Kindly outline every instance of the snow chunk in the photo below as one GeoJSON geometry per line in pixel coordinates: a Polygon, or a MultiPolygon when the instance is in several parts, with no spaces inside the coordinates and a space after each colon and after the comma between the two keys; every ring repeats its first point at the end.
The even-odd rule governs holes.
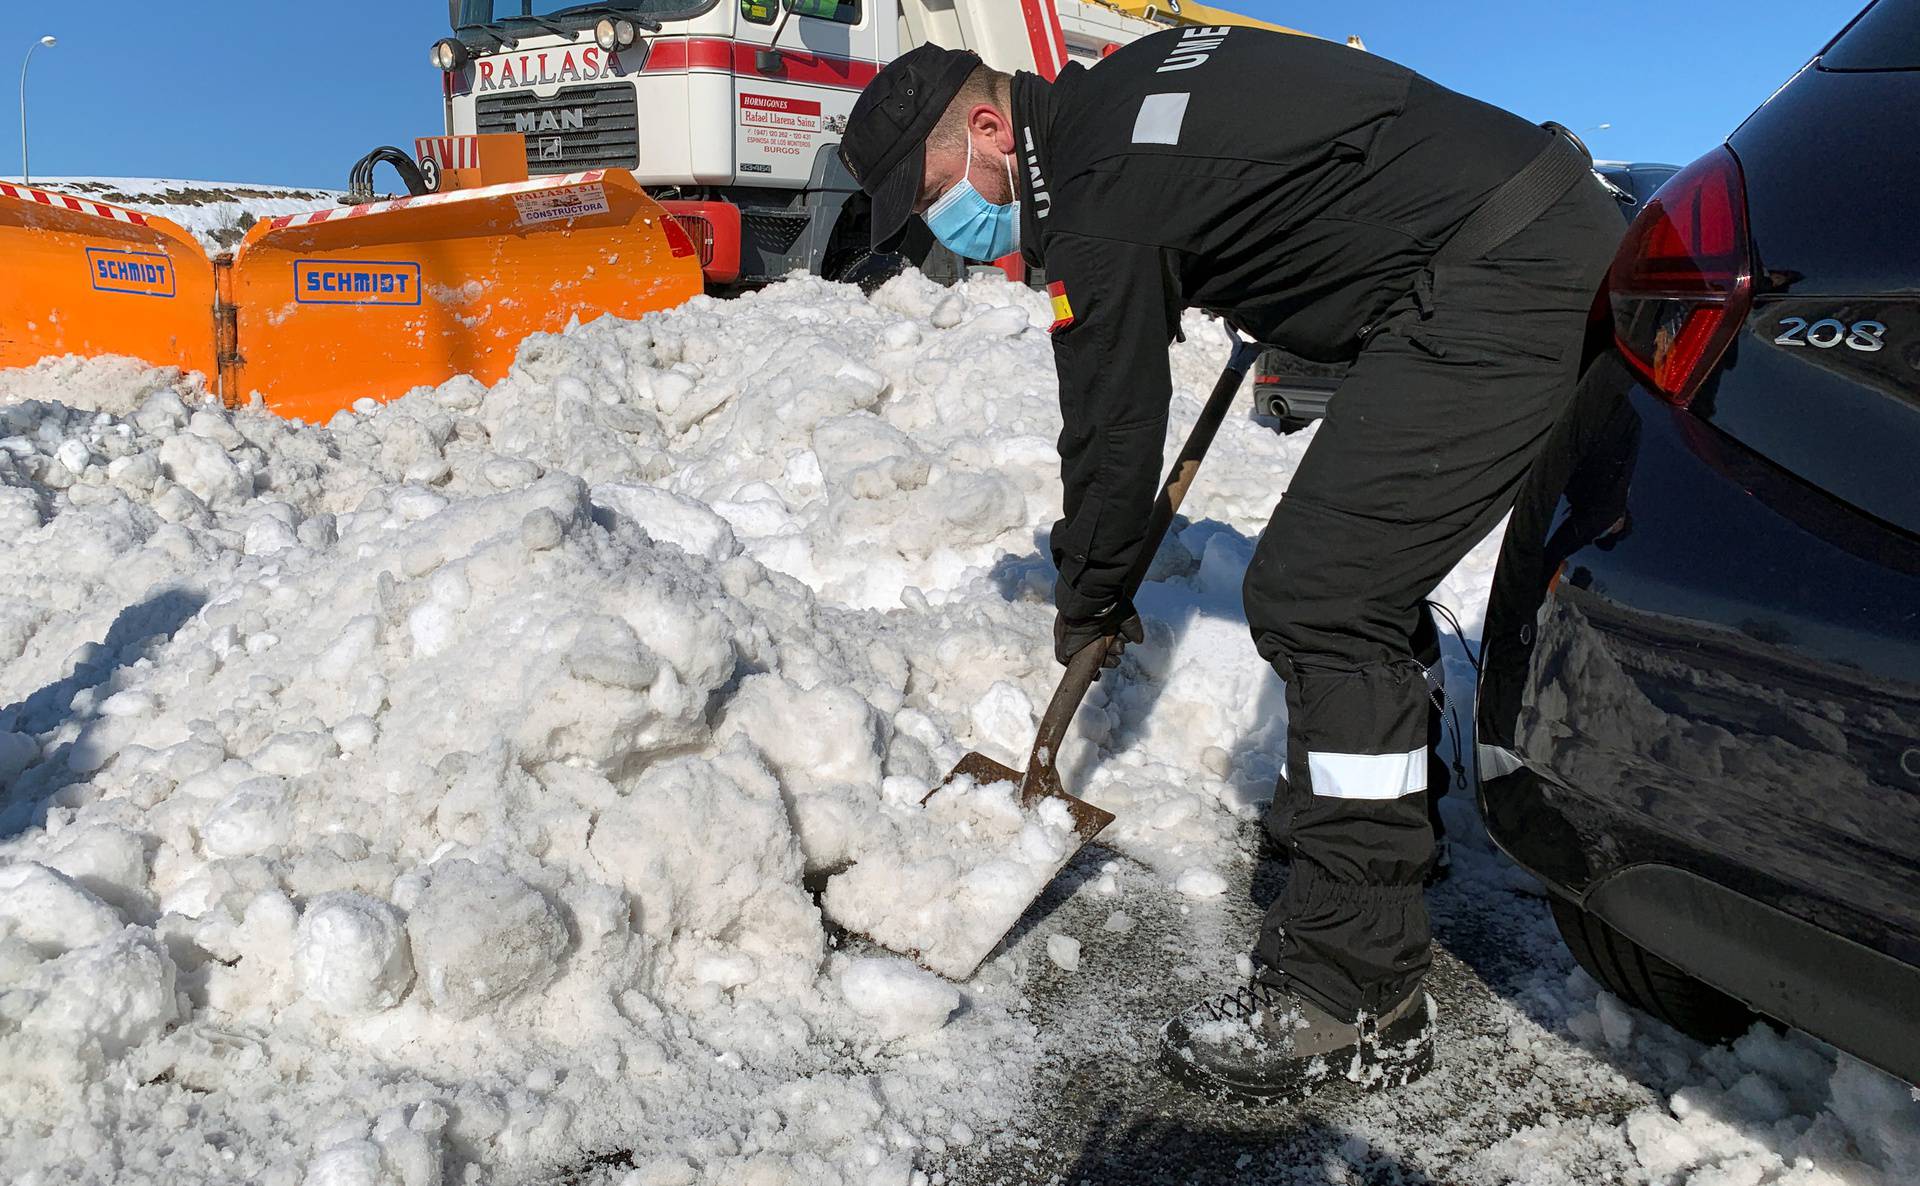
{"type": "Polygon", "coordinates": [[[194,432],[185,432],[168,437],[160,446],[159,457],[164,475],[206,503],[232,504],[252,495],[253,480],[240,470],[220,444],[194,432]]]}
{"type": "MultiPolygon", "coordinates": [[[[587,847],[605,874],[634,898],[639,931],[663,943],[688,934],[718,935],[749,932],[752,951],[766,967],[785,961],[810,980],[816,970],[825,939],[814,905],[801,886],[801,860],[775,780],[743,744],[710,759],[677,759],[650,767],[629,794],[602,807],[587,847]],[[717,847],[710,838],[724,833],[726,844],[717,847]]],[[[556,791],[590,779],[583,774],[550,770],[544,775],[556,791]]]]}
{"type": "Polygon", "coordinates": [[[152,695],[139,691],[123,691],[110,696],[100,704],[98,710],[102,716],[111,717],[120,716],[133,717],[150,715],[155,709],[156,703],[152,695]]]}
{"type": "Polygon", "coordinates": [[[1176,891],[1189,897],[1206,898],[1218,896],[1227,890],[1228,884],[1224,877],[1211,869],[1195,867],[1184,870],[1175,880],[1176,891]]]}
{"type": "MultiPolygon", "coordinates": [[[[155,1038],[178,1018],[174,965],[151,931],[128,927],[92,945],[78,948],[42,965],[16,993],[23,1005],[18,1026],[24,1034],[49,1038],[71,1046],[92,1042],[106,1058],[117,1058],[127,1050],[155,1038]]],[[[11,1013],[13,992],[0,993],[0,1010],[11,1013]]]]}
{"type": "Polygon", "coordinates": [[[633,520],[653,538],[673,545],[692,555],[716,562],[738,555],[740,547],[728,522],[705,504],[651,486],[623,483],[607,483],[592,488],[593,503],[633,520]]]}
{"type": "Polygon", "coordinates": [[[121,929],[123,921],[115,909],[64,874],[32,861],[0,866],[0,938],[15,938],[33,946],[45,958],[99,941],[121,929]]]}
{"type": "Polygon", "coordinates": [[[1046,945],[1046,953],[1050,961],[1063,970],[1069,972],[1076,972],[1080,966],[1081,944],[1079,940],[1070,936],[1057,934],[1048,937],[1046,945]]]}
{"type": "Polygon", "coordinates": [[[796,827],[810,868],[845,863],[859,841],[862,824],[835,792],[853,788],[878,788],[882,778],[881,722],[873,706],[850,687],[824,682],[806,691],[774,675],[757,675],[744,680],[716,734],[716,739],[750,738],[791,797],[796,827]]]}
{"type": "Polygon", "coordinates": [[[970,709],[969,717],[974,730],[974,736],[981,747],[999,751],[1010,756],[1024,754],[1033,744],[1036,719],[1033,702],[1021,688],[1010,682],[1003,680],[993,683],[970,709]]]}
{"type": "Polygon", "coordinates": [[[258,750],[247,756],[247,764],[264,775],[294,777],[311,773],[338,754],[338,747],[330,733],[301,731],[276,733],[258,750]]]}
{"type": "Polygon", "coordinates": [[[40,758],[40,747],[33,737],[17,732],[0,732],[0,785],[5,785],[40,758]]]}
{"type": "Polygon", "coordinates": [[[250,856],[285,843],[292,828],[285,809],[285,782],[279,777],[266,776],[242,782],[214,808],[200,829],[202,846],[213,857],[235,857],[250,856]]]}
{"type": "Polygon", "coordinates": [[[275,518],[263,516],[251,521],[246,530],[243,547],[249,556],[267,556],[295,546],[298,542],[296,529],[275,518]]]}
{"type": "Polygon", "coordinates": [[[334,1144],[316,1154],[308,1164],[301,1186],[400,1186],[396,1179],[386,1173],[379,1147],[366,1139],[355,1139],[334,1144]]]}
{"type": "Polygon", "coordinates": [[[1634,1026],[1633,1013],[1612,993],[1603,992],[1598,997],[1596,1006],[1602,1033],[1607,1044],[1616,1050],[1625,1048],[1630,1042],[1634,1026]]]}
{"type": "Polygon", "coordinates": [[[149,873],[145,842],[141,836],[114,825],[80,826],[64,831],[56,848],[46,859],[46,864],[71,878],[88,891],[121,909],[131,909],[143,904],[149,890],[149,873]]]}
{"type": "Polygon", "coordinates": [[[539,891],[515,875],[461,859],[450,859],[433,866],[431,882],[407,922],[413,957],[426,992],[439,1011],[460,1019],[480,1014],[517,993],[539,987],[552,977],[569,945],[567,927],[557,908],[539,891]]]}
{"type": "Polygon", "coordinates": [[[399,1002],[414,978],[406,927],[397,910],[382,900],[348,890],[320,895],[309,903],[301,918],[295,938],[294,968],[302,993],[328,1011],[345,1014],[385,1009],[399,1002]]]}
{"type": "Polygon", "coordinates": [[[890,1040],[932,1032],[942,1028],[960,1003],[960,992],[953,984],[902,959],[877,957],[854,959],[841,972],[840,985],[849,1007],[872,1023],[882,1038],[890,1040]]]}
{"type": "Polygon", "coordinates": [[[341,751],[351,754],[366,750],[377,738],[378,731],[375,722],[365,714],[357,714],[342,721],[334,727],[333,734],[335,742],[341,751]]]}

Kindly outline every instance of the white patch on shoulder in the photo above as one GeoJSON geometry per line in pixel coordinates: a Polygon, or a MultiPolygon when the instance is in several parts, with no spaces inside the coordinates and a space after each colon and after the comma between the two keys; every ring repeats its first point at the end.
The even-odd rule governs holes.
{"type": "Polygon", "coordinates": [[[1183,92],[1151,94],[1143,97],[1133,130],[1132,142],[1136,144],[1178,144],[1190,94],[1183,92]]]}

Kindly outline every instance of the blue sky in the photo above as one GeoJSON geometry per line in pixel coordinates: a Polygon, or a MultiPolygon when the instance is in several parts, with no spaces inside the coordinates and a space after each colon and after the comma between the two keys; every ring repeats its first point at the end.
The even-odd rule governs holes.
{"type": "MultiPolygon", "coordinates": [[[[8,83],[0,109],[14,117],[18,62],[37,36],[55,33],[61,44],[35,53],[28,80],[34,173],[159,176],[340,186],[355,157],[380,142],[410,147],[413,136],[440,131],[439,78],[427,62],[427,47],[446,30],[446,6],[439,0],[335,0],[323,4],[222,0],[161,3],[106,0],[85,5],[14,0],[0,8],[0,79],[8,83]]],[[[1598,156],[1686,163],[1716,143],[1848,19],[1862,0],[1217,0],[1223,6],[1334,38],[1358,32],[1369,48],[1450,86],[1538,120],[1556,119],[1579,131],[1610,123],[1586,136],[1598,156]]],[[[0,126],[0,174],[18,171],[18,118],[0,126]]]]}

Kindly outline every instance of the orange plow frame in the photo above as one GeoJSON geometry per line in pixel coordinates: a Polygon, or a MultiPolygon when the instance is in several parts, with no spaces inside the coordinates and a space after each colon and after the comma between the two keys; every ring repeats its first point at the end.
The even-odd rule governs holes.
{"type": "Polygon", "coordinates": [[[0,367],[27,366],[47,356],[123,354],[154,364],[214,375],[214,268],[199,245],[183,228],[167,219],[83,199],[9,183],[0,183],[0,367]]]}
{"type": "Polygon", "coordinates": [[[0,255],[9,280],[0,291],[0,366],[25,365],[56,354],[122,354],[205,372],[230,406],[258,395],[268,409],[290,417],[322,421],[362,397],[389,398],[466,373],[489,385],[505,376],[522,338],[607,314],[631,318],[679,304],[704,290],[696,248],[684,231],[624,170],[605,170],[281,217],[255,224],[233,256],[209,260],[190,237],[167,220],[58,195],[0,185],[0,255]]]}

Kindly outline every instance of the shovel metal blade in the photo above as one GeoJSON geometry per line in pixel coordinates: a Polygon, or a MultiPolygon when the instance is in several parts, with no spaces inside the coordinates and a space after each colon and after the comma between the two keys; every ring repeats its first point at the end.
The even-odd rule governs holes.
{"type": "Polygon", "coordinates": [[[911,869],[925,855],[902,857],[883,846],[831,874],[821,892],[822,910],[852,933],[916,961],[926,969],[956,981],[968,980],[1075,855],[1116,817],[1064,792],[1051,762],[1039,762],[1025,775],[977,752],[966,755],[943,782],[920,801],[937,816],[948,816],[935,800],[942,790],[963,778],[976,787],[1010,783],[1022,822],[1007,831],[1004,805],[979,817],[965,800],[951,805],[952,817],[928,820],[935,837],[951,836],[935,847],[946,867],[938,883],[930,886],[911,869]],[[1049,799],[1060,802],[1072,823],[1064,827],[1057,811],[1042,810],[1049,799]],[[999,820],[983,835],[978,825],[994,819],[999,820]]]}
{"type": "Polygon", "coordinates": [[[970,752],[961,759],[943,782],[920,800],[924,806],[945,787],[960,778],[968,778],[978,785],[1003,782],[1021,786],[1021,807],[1033,811],[1044,798],[1051,798],[1063,801],[1074,821],[1074,830],[1081,846],[1095,837],[1116,818],[1113,814],[1069,794],[1062,787],[1055,766],[1050,762],[1035,765],[1031,771],[1022,773],[979,752],[970,752]]]}
{"type": "Polygon", "coordinates": [[[918,961],[923,967],[957,981],[966,981],[1001,943],[1036,899],[1081,849],[1115,819],[1113,814],[1066,793],[1051,762],[1037,764],[1025,774],[977,752],[967,754],[942,783],[921,799],[923,807],[954,781],[966,778],[977,786],[1004,783],[1019,787],[1019,805],[1025,813],[1036,813],[1047,798],[1063,803],[1072,820],[1071,839],[1045,866],[1016,862],[1019,873],[1010,881],[963,876],[954,883],[952,908],[968,921],[959,931],[930,942],[908,929],[881,928],[864,931],[866,938],[918,961]]]}

